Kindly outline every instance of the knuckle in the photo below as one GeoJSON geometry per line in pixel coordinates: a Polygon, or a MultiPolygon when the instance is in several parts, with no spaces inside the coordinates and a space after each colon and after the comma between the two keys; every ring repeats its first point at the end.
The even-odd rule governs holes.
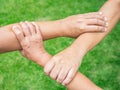
{"type": "Polygon", "coordinates": [[[28,48],[29,46],[27,42],[22,42],[21,44],[23,48],[28,48]]]}
{"type": "Polygon", "coordinates": [[[94,21],[97,25],[98,23],[98,19],[94,19],[94,21]]]}
{"type": "Polygon", "coordinates": [[[53,79],[55,79],[55,75],[51,74],[50,73],[50,77],[53,79]]]}
{"type": "Polygon", "coordinates": [[[97,16],[96,14],[96,18],[100,19],[104,19],[103,15],[98,14],[97,16]]]}
{"type": "Polygon", "coordinates": [[[44,71],[46,74],[47,72],[46,67],[45,66],[44,71]]]}
{"type": "Polygon", "coordinates": [[[27,27],[24,21],[21,25],[23,28],[27,28],[27,27]]]}
{"type": "Polygon", "coordinates": [[[99,19],[96,19],[96,24],[100,25],[99,24],[99,19]]]}
{"type": "Polygon", "coordinates": [[[98,26],[97,29],[100,30],[102,29],[98,26]]]}
{"type": "Polygon", "coordinates": [[[58,82],[62,82],[62,78],[60,77],[56,80],[58,80],[58,82]]]}
{"type": "Polygon", "coordinates": [[[81,25],[80,25],[79,29],[81,30],[85,30],[86,23],[85,22],[81,25]]]}
{"type": "Polygon", "coordinates": [[[19,37],[23,34],[22,33],[20,30],[17,34],[16,32],[17,37],[19,37]]]}
{"type": "Polygon", "coordinates": [[[35,43],[39,43],[40,41],[38,38],[34,40],[35,43]]]}
{"type": "Polygon", "coordinates": [[[47,75],[49,72],[49,70],[48,72],[47,67],[45,67],[44,71],[47,75]]]}
{"type": "Polygon", "coordinates": [[[61,64],[65,64],[64,60],[61,59],[59,63],[61,64]]]}
{"type": "Polygon", "coordinates": [[[34,24],[30,23],[29,24],[30,29],[34,29],[33,25],[34,24]]]}
{"type": "Polygon", "coordinates": [[[73,68],[75,68],[79,66],[77,64],[73,64],[73,68]]]}
{"type": "Polygon", "coordinates": [[[60,59],[62,59],[58,56],[54,56],[52,59],[52,61],[59,62],[60,59]]]}
{"type": "Polygon", "coordinates": [[[66,85],[70,82],[67,81],[65,81],[64,84],[66,85]]]}
{"type": "Polygon", "coordinates": [[[102,16],[100,15],[99,15],[94,16],[98,19],[102,16]]]}
{"type": "Polygon", "coordinates": [[[49,72],[47,71],[44,72],[46,73],[44,74],[49,75],[49,72]]]}
{"type": "Polygon", "coordinates": [[[40,41],[40,40],[37,36],[33,36],[31,40],[31,42],[39,43],[40,41]]]}
{"type": "Polygon", "coordinates": [[[24,24],[23,29],[27,30],[25,29],[27,29],[29,28],[25,25],[24,24]]]}
{"type": "Polygon", "coordinates": [[[68,80],[71,81],[73,77],[72,75],[71,78],[70,76],[68,80]]]}

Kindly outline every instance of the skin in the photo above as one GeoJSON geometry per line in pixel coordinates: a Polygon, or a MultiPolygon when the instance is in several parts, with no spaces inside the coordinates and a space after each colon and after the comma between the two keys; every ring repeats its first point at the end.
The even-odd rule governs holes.
{"type": "MultiPolygon", "coordinates": [[[[105,26],[104,26],[106,22],[102,19],[105,18],[101,15],[102,14],[97,12],[95,13],[82,14],[70,16],[64,19],[53,21],[40,22],[36,22],[40,27],[44,41],[45,40],[53,38],[62,36],[71,37],[77,37],[81,34],[87,32],[94,32],[94,31],[98,32],[105,31],[105,26]]],[[[1,43],[0,44],[0,53],[2,53],[10,51],[14,51],[20,49],[21,49],[21,47],[18,42],[16,38],[15,37],[15,36],[11,30],[12,30],[12,26],[14,25],[18,25],[19,24],[20,26],[20,23],[15,23],[17,24],[13,24],[2,27],[0,27],[0,33],[1,39],[0,37],[0,42],[3,42],[1,43]],[[8,42],[9,41],[11,42],[8,42]]],[[[24,24],[23,26],[25,26],[24,24]]]]}
{"type": "MultiPolygon", "coordinates": [[[[104,19],[105,17],[102,16],[101,13],[91,13],[87,14],[81,15],[76,15],[68,17],[62,20],[57,21],[45,22],[36,22],[40,27],[42,35],[44,40],[51,38],[57,37],[60,36],[77,37],[79,33],[79,35],[83,33],[90,32],[102,32],[106,30],[105,23],[106,23],[104,19]],[[57,26],[61,25],[60,27],[57,26]],[[46,27],[47,24],[47,29],[46,27]],[[56,29],[53,28],[55,28],[56,26],[56,29]],[[54,24],[54,27],[53,26],[54,24]],[[62,29],[61,27],[62,26],[62,29]]],[[[29,50],[33,52],[29,53],[28,51],[28,55],[26,55],[22,49],[20,44],[16,38],[13,32],[11,32],[12,27],[13,29],[17,28],[17,25],[20,29],[19,25],[25,28],[26,30],[23,32],[28,34],[26,35],[30,35],[29,34],[27,31],[26,33],[27,29],[26,25],[29,23],[27,22],[24,23],[22,22],[18,24],[16,24],[5,26],[0,28],[1,29],[0,32],[1,37],[0,40],[2,43],[0,43],[0,51],[1,53],[9,51],[20,50],[23,56],[25,56],[30,59],[42,66],[43,66],[45,61],[46,61],[46,54],[43,48],[43,52],[38,52],[37,49],[33,50],[29,50]],[[32,55],[34,52],[35,54],[35,55],[33,58],[32,55]],[[7,41],[9,40],[10,42],[7,41]]],[[[32,29],[36,28],[35,27],[35,23],[34,26],[30,25],[28,26],[32,29]]],[[[25,46],[27,45],[25,44],[24,43],[25,41],[24,40],[22,45],[25,46]]],[[[26,41],[28,44],[28,38],[26,38],[26,41]]],[[[28,50],[29,51],[28,47],[30,46],[26,47],[28,50]]],[[[37,44],[34,45],[38,46],[37,44]]],[[[41,48],[40,46],[39,48],[41,48]]],[[[48,56],[50,56],[49,54],[48,56]]]]}
{"type": "MultiPolygon", "coordinates": [[[[118,18],[119,14],[119,10],[117,9],[119,9],[119,5],[117,1],[116,3],[114,0],[114,2],[111,0],[111,2],[110,0],[108,4],[108,1],[107,4],[105,4],[101,10],[102,11],[106,14],[104,15],[108,15],[106,16],[109,17],[108,19],[110,23],[109,26],[111,23],[111,25],[108,30],[110,31],[116,23],[118,21],[119,17],[118,18]],[[109,4],[115,5],[114,6],[114,8],[112,7],[113,8],[109,7],[108,8],[109,4]],[[108,12],[106,12],[110,9],[109,8],[113,9],[112,10],[108,12]]],[[[81,39],[78,39],[82,41],[88,40],[86,42],[88,43],[84,43],[85,46],[82,47],[85,47],[86,45],[86,48],[85,50],[83,49],[84,52],[86,50],[87,53],[87,48],[89,50],[88,48],[92,49],[91,48],[95,46],[95,43],[92,42],[96,42],[97,41],[97,42],[96,45],[100,40],[101,42],[101,38],[104,39],[102,38],[105,37],[108,33],[108,32],[104,35],[100,34],[98,35],[99,39],[97,40],[99,41],[95,40],[97,37],[96,35],[99,33],[94,34],[90,34],[89,32],[89,34],[81,35],[81,39]],[[99,36],[103,36],[104,37],[101,37],[99,36]],[[89,40],[91,42],[88,42],[89,40]],[[90,47],[89,46],[90,44],[90,47]]],[[[70,86],[73,86],[75,88],[77,84],[78,83],[73,83],[73,84],[69,86],[70,82],[67,87],[70,88],[70,86]]],[[[75,78],[72,79],[79,82],[79,81],[78,77],[77,79],[73,79],[75,78]]],[[[10,50],[16,49],[14,48],[10,50]]],[[[81,87],[77,87],[77,89],[79,88],[81,87]]],[[[80,76],[77,74],[76,74],[76,75],[80,76]]]]}
{"type": "MultiPolygon", "coordinates": [[[[44,39],[54,38],[58,36],[63,36],[76,37],[81,34],[88,32],[103,32],[107,29],[106,24],[107,26],[107,21],[104,19],[106,19],[102,14],[102,12],[98,12],[100,13],[91,13],[80,15],[76,15],[68,17],[62,20],[50,22],[42,23],[47,25],[47,29],[43,24],[42,26],[40,22],[36,22],[37,25],[40,25],[41,31],[44,39]],[[63,30],[62,28],[60,32],[58,25],[59,25],[58,22],[61,23],[63,30]],[[54,29],[52,31],[52,28],[54,28],[57,27],[59,29],[54,29]],[[57,25],[53,27],[52,25],[57,25]],[[51,33],[50,31],[51,29],[51,33]]],[[[23,49],[22,51],[21,47],[18,42],[17,39],[14,39],[12,37],[14,34],[10,32],[4,30],[4,31],[1,30],[1,37],[0,41],[3,42],[0,48],[0,52],[12,51],[13,50],[20,49],[20,50],[24,55],[23,49]],[[8,39],[12,42],[7,42],[8,40],[8,39]],[[12,44],[13,42],[14,44],[14,45],[12,44]],[[4,37],[6,38],[3,38],[4,37]],[[16,42],[18,43],[15,43],[16,42]]],[[[68,72],[72,72],[73,73],[72,78],[76,73],[79,67],[79,62],[67,61],[66,59],[66,64],[65,62],[64,66],[60,66],[63,68],[61,72],[58,74],[61,75],[57,78],[56,78],[58,73],[54,72],[56,71],[50,73],[51,78],[56,79],[60,84],[66,76],[67,79],[68,78],[72,75],[70,75],[67,77],[68,72]],[[67,67],[65,70],[64,67],[67,67]],[[72,64],[72,68],[71,66],[72,64]],[[62,81],[61,79],[62,77],[62,81]]],[[[27,27],[26,25],[28,25],[30,29],[34,29],[35,27],[35,25],[33,26],[27,22],[23,23],[24,22],[21,22],[16,25],[13,25],[13,29],[18,27],[21,26],[25,28],[26,28],[26,31],[23,32],[29,35],[29,32],[27,32],[27,27]]],[[[33,53],[29,54],[30,59],[37,63],[39,62],[33,60],[37,60],[35,59],[31,59],[30,55],[31,57],[32,55],[30,54],[37,52],[37,50],[35,51],[31,50],[32,52],[33,53]]],[[[6,26],[1,28],[2,29],[6,29],[9,30],[7,28],[11,29],[11,26],[6,26]]],[[[44,55],[41,53],[36,53],[36,56],[37,58],[39,54],[41,57],[41,59],[44,55]]],[[[49,74],[46,69],[45,71],[49,76],[49,74]]],[[[40,65],[43,66],[41,61],[40,65]]],[[[71,60],[74,58],[70,59],[71,60]]],[[[15,36],[13,37],[15,38],[15,36]]],[[[57,58],[56,60],[58,60],[57,58]]],[[[60,65],[62,65],[61,63],[60,65]]],[[[48,66],[47,68],[49,68],[48,66]]],[[[69,53],[68,54],[69,56],[69,53]]]]}
{"type": "MultiPolygon", "coordinates": [[[[36,62],[39,59],[39,61],[41,61],[40,59],[43,59],[44,60],[43,64],[43,68],[47,62],[52,58],[52,56],[46,52],[44,48],[43,43],[42,37],[40,32],[40,28],[34,23],[27,22],[26,27],[28,28],[23,27],[22,24],[19,28],[19,26],[13,29],[14,32],[19,42],[22,47],[22,52],[21,52],[23,56],[27,57],[27,58],[31,59],[36,62]],[[43,55],[45,55],[44,58],[42,58],[40,57],[41,53],[43,55]],[[33,28],[35,25],[35,28],[30,29],[29,25],[30,27],[30,24],[33,28]],[[36,53],[40,53],[39,54],[36,58],[36,53]]],[[[80,86],[80,88],[77,88],[77,90],[79,89],[80,90],[102,90],[94,84],[86,77],[80,73],[78,73],[75,77],[72,82],[73,83],[69,85],[66,87],[72,90],[76,90],[76,87],[75,89],[73,85],[74,84],[81,84],[77,86],[80,86]],[[79,80],[79,82],[75,82],[77,81],[79,80]],[[86,86],[87,84],[87,88],[86,86]]]]}
{"type": "Polygon", "coordinates": [[[104,5],[100,10],[100,11],[104,13],[105,16],[107,16],[109,24],[107,31],[103,33],[86,33],[79,36],[71,46],[54,56],[52,58],[45,66],[44,71],[54,79],[56,79],[56,80],[64,85],[69,83],[72,79],[77,71],[78,68],[82,61],[82,59],[85,55],[85,54],[99,43],[112,29],[116,24],[120,18],[120,14],[119,10],[120,8],[120,4],[117,0],[116,3],[114,0],[111,0],[107,1],[104,5]],[[67,73],[67,76],[65,76],[66,74],[64,73],[67,73]],[[56,78],[57,76],[57,80],[56,78]]]}
{"type": "MultiPolygon", "coordinates": [[[[88,79],[86,79],[84,76],[82,76],[82,74],[79,73],[76,73],[75,77],[72,79],[72,81],[66,85],[66,86],[69,90],[75,90],[75,89],[78,89],[78,90],[99,90],[100,88],[97,87],[97,86],[94,85],[93,83],[90,82],[88,79]],[[77,85],[78,87],[75,86],[77,85]],[[80,77],[82,77],[81,79],[80,77]],[[82,84],[84,82],[84,84],[82,84]],[[78,86],[77,84],[79,84],[78,86]],[[81,84],[82,86],[80,86],[81,84]],[[87,87],[86,87],[87,84],[87,87]],[[79,78],[80,78],[80,79],[79,78]],[[85,81],[85,82],[84,82],[85,81]]],[[[114,6],[114,8],[112,7],[112,11],[109,11],[105,13],[108,16],[108,19],[109,19],[109,24],[111,25],[108,28],[107,32],[106,32],[104,34],[103,33],[98,35],[102,35],[103,37],[99,37],[102,39],[111,31],[111,29],[114,27],[114,25],[116,24],[120,17],[120,14],[119,14],[119,4],[112,1],[106,2],[105,5],[101,8],[101,11],[104,11],[104,12],[109,8],[111,7],[107,7],[110,6],[112,4],[114,6]],[[105,11],[104,10],[105,10],[105,11]],[[115,16],[116,15],[116,16],[115,16]]],[[[49,54],[48,55],[46,54],[45,58],[43,58],[47,62],[47,58],[50,59],[51,57],[49,54]]],[[[68,74],[68,76],[70,75],[70,78],[72,75],[70,75],[70,74],[74,74],[71,71],[70,74],[68,74]]],[[[74,43],[76,43],[77,42],[77,40],[73,43],[74,46],[74,43]]],[[[90,45],[93,45],[91,47],[94,46],[94,44],[90,44],[90,45]]],[[[75,50],[76,47],[75,46],[73,50],[75,50]]],[[[81,39],[78,38],[79,40],[82,40],[83,38],[81,39]]],[[[65,53],[63,53],[63,55],[66,54],[66,52],[65,53]]],[[[70,55],[68,52],[67,55],[70,55]]],[[[86,39],[86,37],[84,37],[84,39],[86,39]]],[[[95,37],[93,40],[96,39],[95,37]]],[[[81,36],[84,36],[84,35],[81,35],[81,36]]],[[[86,45],[86,43],[83,44],[86,45]]],[[[57,60],[56,61],[55,63],[57,62],[57,60]]],[[[99,39],[97,39],[98,41],[99,39]]],[[[76,46],[77,44],[75,44],[76,46]]],[[[76,50],[78,50],[78,48],[76,50]]],[[[62,64],[60,63],[60,65],[62,64]]],[[[51,65],[50,63],[49,65],[51,65]]],[[[95,43],[97,44],[96,42],[95,43]]],[[[33,55],[34,58],[34,55],[33,55]]],[[[54,56],[52,57],[53,58],[54,56]]],[[[54,58],[57,59],[57,58],[54,58]]],[[[52,59],[51,59],[52,62],[52,59]]],[[[90,43],[92,43],[90,42],[90,43]]],[[[19,38],[19,37],[18,38],[19,38]]],[[[89,39],[88,39],[89,40],[89,39]]],[[[88,43],[87,43],[88,44],[88,43]]],[[[72,48],[72,47],[71,48],[72,48]]],[[[91,48],[90,48],[91,49],[91,48]]],[[[69,49],[68,50],[69,50],[69,49]]],[[[72,54],[71,54],[72,55],[72,54]]],[[[65,57],[65,56],[64,56],[65,57]]],[[[58,60],[59,61],[59,60],[58,60]]],[[[49,62],[49,61],[48,61],[49,62]]],[[[69,81],[69,80],[68,80],[69,81]]]]}

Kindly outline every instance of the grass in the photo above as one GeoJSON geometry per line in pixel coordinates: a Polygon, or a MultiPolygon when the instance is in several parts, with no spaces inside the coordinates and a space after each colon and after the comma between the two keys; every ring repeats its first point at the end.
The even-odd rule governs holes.
{"type": "MultiPolygon", "coordinates": [[[[106,0],[58,0],[8,0],[1,0],[0,3],[0,26],[2,26],[13,23],[28,20],[30,21],[35,20],[33,21],[42,20],[54,20],[59,19],[75,14],[91,12],[98,11],[105,1],[106,0]]],[[[117,24],[117,25],[109,35],[95,48],[86,55],[84,59],[80,69],[78,70],[81,72],[91,79],[92,81],[105,90],[119,90],[120,88],[120,46],[119,48],[120,43],[120,39],[119,35],[120,31],[119,29],[120,27],[120,23],[117,24]]],[[[24,58],[17,51],[15,52],[11,52],[3,54],[0,54],[0,90],[65,90],[67,89],[63,86],[50,79],[49,77],[44,74],[43,69],[36,64],[31,61],[24,58]]],[[[45,42],[45,47],[49,53],[53,54],[54,55],[68,46],[72,43],[73,39],[67,38],[57,38],[45,42]]]]}

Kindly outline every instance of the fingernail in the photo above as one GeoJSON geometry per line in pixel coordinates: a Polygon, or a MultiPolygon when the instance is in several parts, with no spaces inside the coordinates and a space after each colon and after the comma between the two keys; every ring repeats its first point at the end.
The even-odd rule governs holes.
{"type": "Polygon", "coordinates": [[[13,26],[13,31],[17,34],[21,33],[20,32],[19,28],[17,26],[13,26]]]}
{"type": "Polygon", "coordinates": [[[34,25],[36,24],[34,22],[30,22],[34,25]]]}
{"type": "Polygon", "coordinates": [[[61,83],[61,81],[59,80],[56,81],[59,83],[61,83]]]}
{"type": "Polygon", "coordinates": [[[59,81],[60,84],[62,81],[59,81]]]}
{"type": "Polygon", "coordinates": [[[107,31],[107,28],[105,26],[104,31],[107,31]]]}
{"type": "Polygon", "coordinates": [[[107,21],[105,25],[107,28],[109,24],[108,23],[107,21]]]}
{"type": "Polygon", "coordinates": [[[104,20],[107,21],[108,21],[107,17],[104,17],[104,20]]]}
{"type": "Polygon", "coordinates": [[[66,86],[64,85],[66,84],[62,83],[63,86],[66,86]]]}
{"type": "Polygon", "coordinates": [[[104,14],[102,13],[104,12],[99,12],[100,15],[104,14]]]}

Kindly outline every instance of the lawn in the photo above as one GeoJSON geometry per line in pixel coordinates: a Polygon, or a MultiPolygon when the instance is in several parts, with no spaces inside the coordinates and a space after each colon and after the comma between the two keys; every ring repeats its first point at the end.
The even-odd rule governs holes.
{"type": "MultiPolygon", "coordinates": [[[[83,13],[92,12],[98,11],[100,7],[104,4],[105,0],[0,0],[0,26],[3,26],[9,24],[27,20],[29,21],[52,20],[60,19],[75,14],[83,13]]],[[[82,64],[79,70],[81,72],[89,78],[96,84],[105,90],[120,90],[120,46],[119,48],[120,42],[120,35],[119,37],[120,29],[120,23],[117,24],[117,25],[109,35],[95,48],[91,51],[85,56],[82,64]]],[[[14,51],[16,52],[11,52],[3,54],[0,54],[0,90],[65,90],[67,89],[63,86],[57,83],[44,74],[42,67],[39,66],[31,61],[26,59],[20,55],[18,51],[14,51]]],[[[69,46],[74,40],[70,38],[69,38],[61,37],[63,38],[58,38],[46,41],[45,42],[45,47],[47,51],[53,55],[59,52],[69,46]]]]}

